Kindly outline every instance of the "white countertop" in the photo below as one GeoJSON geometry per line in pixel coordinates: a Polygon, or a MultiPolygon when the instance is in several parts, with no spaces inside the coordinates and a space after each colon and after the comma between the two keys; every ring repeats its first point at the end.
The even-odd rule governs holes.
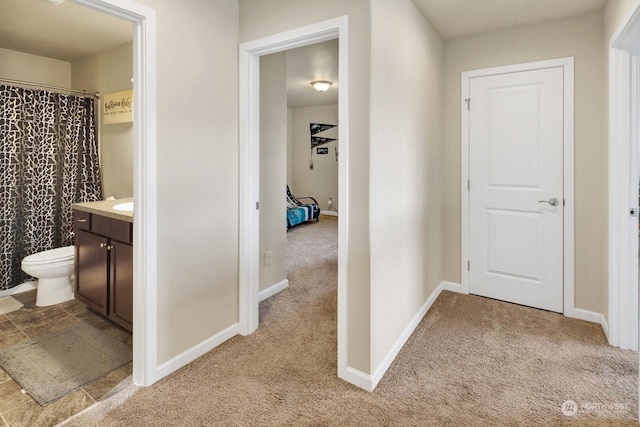
{"type": "Polygon", "coordinates": [[[75,210],[87,212],[133,223],[133,211],[120,211],[113,209],[113,206],[122,203],[129,202],[133,202],[133,197],[128,198],[91,202],[77,203],[72,206],[75,210]]]}

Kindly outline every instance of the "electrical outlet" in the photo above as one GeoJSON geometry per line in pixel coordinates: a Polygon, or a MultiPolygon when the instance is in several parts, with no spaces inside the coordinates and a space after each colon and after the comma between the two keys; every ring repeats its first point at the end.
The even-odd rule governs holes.
{"type": "Polygon", "coordinates": [[[267,251],[265,254],[265,266],[267,266],[271,264],[272,262],[272,251],[267,251]]]}

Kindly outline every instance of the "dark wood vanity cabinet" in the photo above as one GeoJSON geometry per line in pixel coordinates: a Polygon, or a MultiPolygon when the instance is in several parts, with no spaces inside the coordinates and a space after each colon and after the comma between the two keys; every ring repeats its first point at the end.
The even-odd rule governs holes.
{"type": "Polygon", "coordinates": [[[110,306],[110,312],[109,317],[116,323],[131,331],[133,319],[133,250],[132,245],[116,241],[112,241],[110,269],[111,284],[109,296],[110,306]]]}
{"type": "Polygon", "coordinates": [[[107,274],[109,262],[109,255],[106,248],[110,240],[102,236],[81,230],[76,230],[75,239],[75,297],[97,312],[108,317],[108,281],[107,274]]]}
{"type": "Polygon", "coordinates": [[[79,211],[74,211],[75,237],[75,297],[97,312],[107,317],[115,323],[130,331],[132,330],[133,312],[133,270],[132,223],[96,214],[79,211]]]}

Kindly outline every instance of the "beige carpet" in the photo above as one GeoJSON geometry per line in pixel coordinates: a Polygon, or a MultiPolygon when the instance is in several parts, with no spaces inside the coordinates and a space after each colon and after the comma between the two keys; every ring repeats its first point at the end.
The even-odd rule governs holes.
{"type": "Polygon", "coordinates": [[[23,307],[23,304],[11,296],[10,296],[0,298],[0,315],[10,313],[18,310],[23,307]]]}
{"type": "Polygon", "coordinates": [[[320,223],[301,226],[288,233],[290,252],[295,253],[289,273],[290,287],[262,304],[260,330],[249,337],[238,336],[151,387],[138,389],[132,396],[116,397],[76,418],[67,425],[139,426],[152,425],[175,426],[303,426],[548,425],[635,425],[633,419],[638,411],[638,354],[609,347],[599,325],[565,318],[560,315],[478,297],[445,292],[439,297],[373,393],[368,393],[338,379],[336,373],[336,221],[323,218],[320,223]],[[577,413],[570,417],[562,414],[561,405],[566,401],[575,401],[577,406],[565,405],[567,413],[577,408],[577,413]]]}

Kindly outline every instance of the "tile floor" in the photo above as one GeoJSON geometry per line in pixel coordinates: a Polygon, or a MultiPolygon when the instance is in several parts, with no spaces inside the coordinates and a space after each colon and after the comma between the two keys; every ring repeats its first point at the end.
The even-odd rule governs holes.
{"type": "MultiPolygon", "coordinates": [[[[21,392],[21,387],[0,367],[0,427],[36,426],[40,427],[53,426],[93,404],[107,397],[125,384],[131,383],[132,363],[128,364],[82,387],[45,407],[41,406],[27,394],[21,392]]],[[[36,290],[13,295],[13,297],[23,303],[24,307],[17,311],[0,316],[0,349],[56,331],[77,322],[85,322],[101,330],[111,336],[127,344],[132,344],[131,334],[86,308],[81,302],[74,300],[48,307],[35,307],[36,290]]]]}

